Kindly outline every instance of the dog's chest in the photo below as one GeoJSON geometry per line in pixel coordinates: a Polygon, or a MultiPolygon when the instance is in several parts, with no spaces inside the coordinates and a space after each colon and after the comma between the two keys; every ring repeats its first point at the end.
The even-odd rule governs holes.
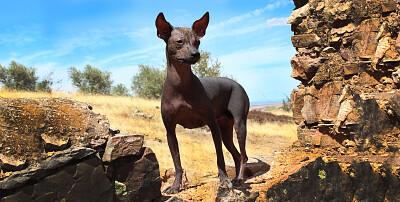
{"type": "Polygon", "coordinates": [[[205,125],[206,125],[205,118],[206,117],[208,113],[206,111],[211,109],[206,109],[203,107],[199,107],[190,103],[185,100],[175,98],[172,102],[164,103],[164,105],[162,105],[162,112],[169,120],[173,120],[174,123],[190,129],[201,127],[205,125]]]}
{"type": "Polygon", "coordinates": [[[204,126],[205,124],[202,118],[197,114],[193,113],[193,114],[188,113],[189,117],[187,116],[180,120],[179,120],[178,124],[184,127],[189,129],[198,128],[204,126]]]}
{"type": "Polygon", "coordinates": [[[176,118],[177,123],[185,128],[189,128],[189,129],[201,127],[205,125],[203,109],[199,108],[185,102],[184,102],[179,106],[179,110],[177,111],[176,118]]]}

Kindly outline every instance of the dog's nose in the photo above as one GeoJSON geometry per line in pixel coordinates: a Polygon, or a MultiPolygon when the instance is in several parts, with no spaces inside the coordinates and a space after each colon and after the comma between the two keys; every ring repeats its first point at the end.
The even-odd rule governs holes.
{"type": "Polygon", "coordinates": [[[192,51],[191,54],[191,56],[195,58],[200,57],[200,53],[197,51],[192,51]]]}

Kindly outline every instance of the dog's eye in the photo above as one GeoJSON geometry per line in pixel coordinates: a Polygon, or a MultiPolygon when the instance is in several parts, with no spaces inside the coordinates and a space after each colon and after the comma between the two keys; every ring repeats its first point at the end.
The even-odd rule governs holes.
{"type": "Polygon", "coordinates": [[[176,43],[181,44],[184,42],[181,40],[177,40],[176,43]]]}

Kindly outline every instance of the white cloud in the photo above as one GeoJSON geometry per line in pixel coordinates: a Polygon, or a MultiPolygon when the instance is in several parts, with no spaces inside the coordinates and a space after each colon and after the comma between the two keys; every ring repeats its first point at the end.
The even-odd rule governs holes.
{"type": "Polygon", "coordinates": [[[31,62],[31,61],[44,56],[48,56],[51,52],[52,51],[46,50],[44,51],[40,51],[36,53],[29,55],[16,59],[19,62],[23,63],[27,63],[31,62]]]}
{"type": "Polygon", "coordinates": [[[182,16],[180,17],[185,16],[187,17],[192,15],[191,14],[187,9],[186,9],[176,9],[175,12],[179,13],[176,15],[182,16]]]}
{"type": "Polygon", "coordinates": [[[283,17],[281,18],[275,18],[267,19],[266,21],[262,22],[258,22],[250,24],[244,24],[244,26],[238,27],[215,29],[211,29],[211,30],[207,32],[207,38],[204,40],[211,40],[220,37],[224,37],[242,35],[250,33],[255,32],[269,28],[279,26],[289,26],[286,22],[288,17],[283,17]]]}
{"type": "Polygon", "coordinates": [[[280,18],[273,18],[269,19],[266,21],[266,25],[269,27],[278,26],[290,26],[286,23],[288,18],[289,17],[282,17],[280,18]]]}
{"type": "Polygon", "coordinates": [[[287,61],[289,65],[290,58],[294,55],[295,51],[294,51],[293,47],[287,46],[281,46],[283,47],[278,46],[268,47],[252,48],[243,50],[239,50],[233,53],[226,55],[220,56],[219,59],[225,68],[233,69],[233,71],[239,70],[244,68],[255,67],[263,65],[267,66],[268,65],[282,62],[283,61],[287,61]]]}
{"type": "Polygon", "coordinates": [[[223,21],[217,24],[211,25],[210,25],[209,29],[211,30],[216,29],[220,29],[223,27],[237,23],[250,18],[259,16],[265,12],[266,11],[271,11],[276,9],[282,6],[284,6],[288,4],[286,1],[281,1],[283,0],[279,1],[275,1],[274,3],[267,4],[265,7],[253,10],[253,11],[237,16],[231,18],[225,21],[223,21]]]}
{"type": "Polygon", "coordinates": [[[254,10],[241,15],[235,16],[225,21],[220,22],[215,24],[210,24],[207,30],[207,38],[204,40],[211,40],[220,37],[234,36],[247,34],[273,27],[287,25],[286,21],[288,17],[277,17],[266,19],[264,14],[268,11],[271,11],[287,5],[289,2],[283,0],[279,0],[272,3],[266,5],[265,7],[254,10]]]}
{"type": "Polygon", "coordinates": [[[0,33],[0,44],[5,43],[7,43],[15,45],[20,46],[37,41],[40,35],[41,29],[41,27],[36,25],[28,26],[22,26],[18,25],[10,28],[6,30],[2,30],[2,33],[0,33]]]}
{"type": "Polygon", "coordinates": [[[139,40],[141,38],[147,38],[152,37],[150,38],[155,38],[157,32],[155,27],[143,27],[145,28],[136,29],[133,31],[125,31],[127,32],[123,33],[134,40],[139,40]]]}
{"type": "Polygon", "coordinates": [[[101,66],[115,62],[119,60],[133,60],[142,58],[149,57],[150,53],[154,51],[154,50],[158,50],[162,49],[163,46],[159,45],[155,46],[152,46],[145,49],[128,52],[115,55],[112,56],[98,61],[97,64],[101,66]]]}
{"type": "Polygon", "coordinates": [[[56,48],[55,49],[53,55],[57,57],[68,55],[78,48],[83,47],[87,47],[94,48],[107,45],[110,43],[104,38],[109,37],[113,33],[109,30],[104,31],[98,30],[90,30],[90,31],[83,33],[82,33],[78,36],[76,36],[68,38],[61,38],[54,44],[56,48]]]}
{"type": "Polygon", "coordinates": [[[38,61],[43,60],[49,56],[50,53],[51,55],[51,51],[45,50],[46,51],[41,51],[28,55],[23,56],[22,54],[14,52],[12,53],[10,53],[10,57],[6,59],[2,59],[0,60],[0,64],[4,66],[8,66],[12,60],[17,62],[28,67],[35,67],[36,69],[35,61],[38,61]]]}

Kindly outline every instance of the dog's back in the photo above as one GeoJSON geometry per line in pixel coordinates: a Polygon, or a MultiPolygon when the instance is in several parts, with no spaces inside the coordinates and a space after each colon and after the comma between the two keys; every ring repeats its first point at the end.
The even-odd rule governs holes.
{"type": "Polygon", "coordinates": [[[240,84],[233,80],[228,78],[218,77],[202,77],[204,78],[199,78],[214,108],[215,114],[219,116],[224,113],[228,110],[230,112],[234,119],[246,119],[249,109],[249,99],[244,89],[240,84]],[[226,100],[229,99],[229,101],[226,100]]]}

